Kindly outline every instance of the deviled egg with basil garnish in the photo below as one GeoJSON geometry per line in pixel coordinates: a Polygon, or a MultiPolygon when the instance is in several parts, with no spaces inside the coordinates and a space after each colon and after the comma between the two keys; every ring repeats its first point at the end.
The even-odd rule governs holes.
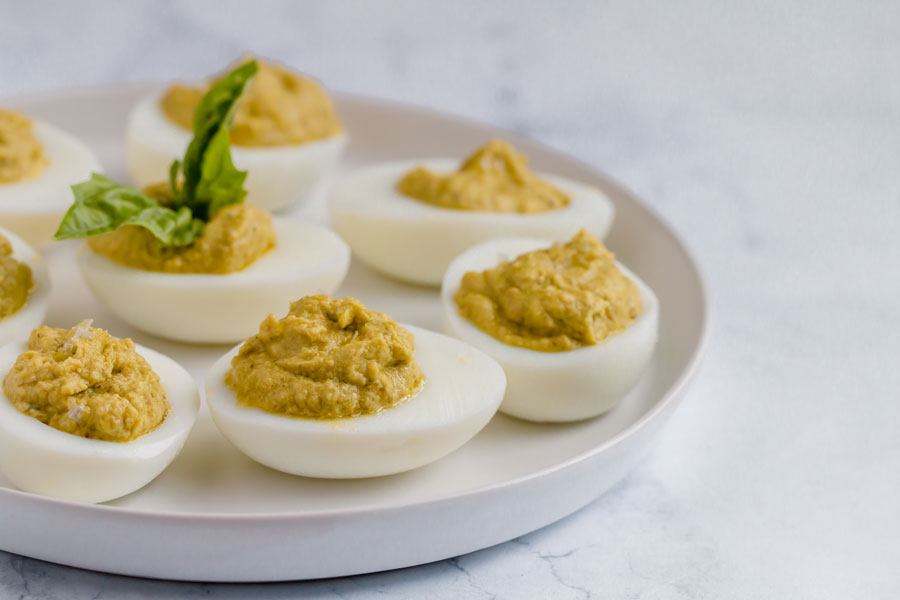
{"type": "MultiPolygon", "coordinates": [[[[267,210],[280,211],[306,199],[334,170],[347,143],[347,134],[328,95],[320,84],[286,67],[259,60],[259,73],[236,108],[231,137],[232,157],[237,168],[248,171],[246,187],[255,204],[267,210]]],[[[221,78],[216,78],[206,85],[174,85],[142,99],[132,110],[127,127],[127,161],[130,174],[137,187],[147,186],[164,178],[172,160],[181,156],[190,142],[194,125],[194,112],[205,92],[221,78]]]]}
{"type": "Polygon", "coordinates": [[[200,402],[198,386],[192,376],[172,359],[125,339],[119,339],[85,321],[68,330],[41,326],[25,337],[0,348],[0,471],[13,485],[25,491],[75,501],[95,503],[114,499],[139,489],[159,475],[179,453],[195,421],[200,402]]]}
{"type": "Polygon", "coordinates": [[[168,181],[139,190],[118,184],[100,174],[72,187],[76,198],[56,232],[56,239],[87,238],[87,244],[78,255],[77,264],[94,295],[120,318],[149,333],[176,340],[203,343],[235,342],[255,331],[262,315],[284,309],[292,299],[305,294],[333,292],[344,278],[349,264],[349,250],[344,242],[328,229],[299,221],[272,217],[267,211],[243,200],[255,200],[243,187],[246,173],[235,168],[230,157],[229,131],[240,97],[257,72],[257,63],[251,60],[223,78],[204,95],[194,114],[194,136],[182,160],[171,163],[168,181]]]}
{"type": "Polygon", "coordinates": [[[280,320],[271,315],[261,323],[258,333],[217,361],[206,378],[206,398],[212,418],[224,436],[254,461],[291,474],[325,478],[356,478],[386,475],[414,469],[437,460],[462,446],[491,420],[503,396],[506,381],[501,367],[489,356],[456,339],[413,326],[397,324],[389,315],[371,310],[354,298],[335,299],[327,296],[311,296],[292,303],[289,313],[280,320]]]}
{"type": "Polygon", "coordinates": [[[553,244],[550,240],[514,238],[492,240],[471,248],[454,260],[446,273],[442,288],[442,308],[445,331],[492,356],[502,365],[508,378],[507,392],[499,411],[525,420],[553,422],[574,421],[597,416],[614,408],[638,382],[652,355],[657,338],[659,303],[651,289],[616,259],[597,238],[582,230],[566,243],[553,244]]]}
{"type": "Polygon", "coordinates": [[[42,322],[47,311],[50,289],[50,279],[47,266],[41,256],[23,240],[11,232],[0,227],[0,346],[15,340],[21,339],[42,322]]]}
{"type": "Polygon", "coordinates": [[[441,159],[393,162],[364,168],[341,177],[331,192],[329,210],[334,227],[348,243],[358,259],[379,271],[402,280],[429,285],[439,285],[450,262],[464,250],[478,243],[497,237],[529,236],[561,241],[569,238],[583,228],[600,238],[606,235],[614,216],[614,205],[598,188],[562,177],[531,171],[526,158],[505,141],[495,139],[480,148],[457,166],[455,159],[441,159]]]}
{"type": "Polygon", "coordinates": [[[90,149],[73,136],[46,122],[32,119],[21,113],[0,108],[0,225],[14,232],[31,245],[38,246],[51,242],[53,233],[70,202],[70,185],[87,177],[91,172],[100,170],[100,163],[90,149]]]}

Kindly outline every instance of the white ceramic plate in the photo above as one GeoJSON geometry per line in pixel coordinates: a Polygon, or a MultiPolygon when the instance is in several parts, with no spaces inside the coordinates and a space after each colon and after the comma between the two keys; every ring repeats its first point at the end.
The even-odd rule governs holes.
{"type": "MultiPolygon", "coordinates": [[[[409,566],[451,557],[503,542],[554,522],[589,503],[623,477],[644,454],[679,401],[698,366],[709,336],[710,310],[701,274],[682,242],[654,212],[621,187],[582,163],[541,145],[486,125],[423,109],[339,94],[336,105],[352,136],[345,168],[378,161],[441,155],[462,156],[492,136],[503,135],[529,155],[535,168],[597,185],[615,201],[617,219],[607,241],[618,257],[654,289],[661,303],[660,337],[654,361],[636,390],[614,411],[596,420],[566,425],[535,425],[498,415],[477,437],[452,455],[424,468],[396,476],[354,481],[315,480],[285,475],[251,462],[219,436],[204,407],[182,453],[158,479],[131,495],[101,506],[70,503],[19,492],[0,477],[0,547],[5,550],[58,563],[121,574],[186,580],[263,581],[341,576],[409,566]]],[[[98,153],[108,174],[125,182],[123,147],[126,116],[132,103],[150,91],[149,85],[64,92],[3,102],[79,135],[98,153]]],[[[67,327],[89,316],[100,326],[178,359],[199,379],[227,347],[181,345],[139,333],[101,308],[78,277],[72,257],[77,245],[68,242],[46,249],[54,282],[47,323],[67,327]]],[[[440,330],[440,304],[437,291],[405,285],[384,278],[355,263],[339,294],[351,294],[405,322],[440,330]]],[[[297,215],[324,222],[325,208],[320,197],[297,215]]]]}

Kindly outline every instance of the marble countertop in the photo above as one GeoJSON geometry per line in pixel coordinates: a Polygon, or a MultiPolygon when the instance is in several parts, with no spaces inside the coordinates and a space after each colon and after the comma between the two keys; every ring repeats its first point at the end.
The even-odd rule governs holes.
{"type": "Polygon", "coordinates": [[[545,529],[487,550],[416,568],[336,580],[249,586],[169,583],[111,576],[62,567],[0,552],[0,598],[262,597],[534,598],[900,598],[900,257],[900,4],[889,2],[640,2],[485,3],[481,2],[255,2],[171,2],[135,2],[8,2],[0,5],[0,96],[111,82],[200,77],[247,50],[282,59],[323,78],[328,87],[433,106],[514,129],[581,157],[617,178],[652,204],[686,237],[710,277],[717,309],[716,333],[707,363],[650,457],[619,485],[585,509],[545,529]]]}

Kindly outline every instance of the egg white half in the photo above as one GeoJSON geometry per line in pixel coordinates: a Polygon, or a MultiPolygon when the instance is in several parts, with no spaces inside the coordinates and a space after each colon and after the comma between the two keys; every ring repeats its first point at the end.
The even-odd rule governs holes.
{"type": "Polygon", "coordinates": [[[454,300],[464,274],[469,271],[483,271],[522,254],[551,246],[552,241],[544,239],[510,238],[493,240],[471,248],[453,261],[446,273],[441,292],[444,331],[470,344],[496,359],[503,367],[508,379],[507,392],[499,411],[512,416],[537,422],[560,422],[581,420],[599,415],[615,407],[637,383],[651,358],[657,338],[659,303],[653,291],[633,273],[618,262],[617,266],[639,288],[643,312],[624,330],[610,336],[598,344],[567,351],[549,353],[508,345],[481,330],[460,314],[454,300]]]}
{"type": "Polygon", "coordinates": [[[450,159],[400,161],[364,168],[341,176],[330,193],[329,206],[330,216],[335,229],[348,243],[357,257],[366,264],[392,277],[420,284],[438,286],[450,262],[464,250],[478,243],[497,237],[532,236],[562,241],[570,238],[582,228],[602,239],[607,234],[614,217],[614,205],[598,188],[564,178],[542,173],[541,177],[570,196],[570,203],[563,209],[535,214],[509,214],[440,208],[400,194],[395,186],[405,173],[422,164],[440,174],[458,169],[459,161],[450,159]]]}
{"type": "MultiPolygon", "coordinates": [[[[20,490],[77,502],[96,503],[111,500],[128,494],[144,486],[158,476],[179,453],[195,421],[200,402],[199,391],[195,380],[184,368],[170,358],[137,344],[136,350],[159,376],[170,403],[170,409],[164,421],[154,430],[130,442],[123,443],[89,439],[57,430],[16,409],[0,387],[0,471],[20,490]]],[[[0,383],[4,380],[18,356],[27,350],[25,342],[14,342],[0,348],[0,383]]]]}
{"type": "Polygon", "coordinates": [[[27,337],[31,331],[42,323],[47,311],[51,286],[49,273],[47,265],[42,257],[22,239],[8,230],[0,227],[0,233],[10,240],[13,250],[13,258],[29,266],[32,272],[33,286],[24,305],[19,310],[12,314],[0,319],[0,346],[16,340],[20,340],[27,337]]]}
{"type": "Polygon", "coordinates": [[[223,275],[163,273],[127,267],[94,252],[86,246],[78,253],[77,262],[85,280],[97,299],[123,320],[148,333],[175,340],[196,343],[227,343],[244,339],[256,332],[261,321],[270,313],[284,313],[293,299],[308,295],[334,292],[344,279],[350,262],[350,249],[336,234],[323,227],[291,219],[275,217],[273,221],[278,245],[242,271],[223,275]]]}
{"type": "Polygon", "coordinates": [[[387,475],[414,469],[437,460],[463,445],[483,428],[495,413],[503,396],[506,379],[500,366],[487,355],[455,339],[417,327],[403,325],[415,336],[415,358],[425,377],[425,384],[415,396],[403,403],[373,415],[333,420],[321,420],[286,417],[239,405],[235,395],[223,380],[240,346],[218,359],[206,378],[207,403],[214,421],[225,437],[250,458],[269,467],[291,474],[323,478],[357,478],[387,475]]]}
{"type": "Polygon", "coordinates": [[[0,183],[0,224],[15,232],[30,244],[39,247],[51,242],[62,218],[72,201],[71,185],[89,178],[92,172],[102,172],[100,162],[89,148],[75,137],[45,122],[34,120],[34,134],[43,146],[45,156],[49,161],[37,178],[15,183],[0,183]]]}
{"type": "MultiPolygon", "coordinates": [[[[316,188],[332,174],[347,144],[348,136],[344,133],[329,138],[297,145],[259,148],[231,145],[231,155],[236,168],[248,171],[245,187],[256,205],[270,211],[282,211],[309,198],[316,188]]],[[[141,188],[167,179],[170,165],[175,158],[181,161],[193,135],[169,120],[160,108],[161,91],[137,102],[130,115],[126,135],[128,169],[134,185],[141,188]]]]}

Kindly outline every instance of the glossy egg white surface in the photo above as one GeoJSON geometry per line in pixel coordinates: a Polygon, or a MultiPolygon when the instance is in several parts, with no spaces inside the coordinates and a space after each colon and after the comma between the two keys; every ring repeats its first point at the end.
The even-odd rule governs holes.
{"type": "Polygon", "coordinates": [[[0,347],[10,342],[27,338],[31,331],[42,323],[46,314],[51,288],[49,271],[46,263],[42,256],[31,247],[22,239],[7,229],[0,227],[0,234],[6,237],[11,243],[13,250],[13,258],[29,266],[32,272],[33,287],[30,291],[26,302],[18,311],[0,319],[0,347]]]}
{"type": "Polygon", "coordinates": [[[43,147],[45,156],[49,161],[37,178],[15,183],[0,183],[0,224],[16,233],[31,245],[39,247],[50,243],[63,216],[73,201],[70,185],[90,178],[91,172],[102,172],[101,164],[92,151],[81,141],[64,131],[43,121],[34,120],[34,134],[43,147]]]}
{"type": "Polygon", "coordinates": [[[503,367],[508,379],[506,395],[499,411],[526,420],[541,422],[557,422],[576,421],[600,415],[615,407],[637,383],[650,360],[657,340],[659,304],[655,294],[633,273],[617,262],[619,269],[637,285],[641,295],[642,312],[625,330],[610,336],[598,344],[568,351],[547,353],[505,344],[476,327],[472,322],[460,315],[454,300],[464,274],[469,271],[483,271],[525,253],[549,247],[553,242],[545,239],[510,238],[493,240],[471,248],[455,259],[448,269],[441,290],[442,313],[445,332],[470,344],[496,359],[503,367]]]}
{"type": "Polygon", "coordinates": [[[97,299],[120,318],[143,331],[173,340],[195,343],[228,343],[244,339],[256,332],[261,321],[270,313],[284,313],[293,299],[307,295],[334,292],[346,275],[350,259],[350,249],[336,234],[323,227],[291,219],[275,217],[273,221],[277,237],[277,246],[243,270],[225,275],[164,273],[127,267],[94,252],[85,245],[78,253],[77,263],[86,282],[97,299]]]}
{"type": "Polygon", "coordinates": [[[346,173],[336,182],[329,199],[329,211],[333,225],[361,261],[381,272],[396,278],[415,283],[438,286],[450,262],[465,249],[492,238],[527,236],[564,241],[583,228],[602,239],[608,231],[614,218],[614,205],[598,188],[561,177],[540,173],[541,177],[570,196],[570,203],[563,209],[534,214],[509,214],[440,208],[401,194],[395,188],[404,174],[422,164],[438,174],[458,170],[459,161],[452,159],[395,161],[346,173]]]}
{"type": "MultiPolygon", "coordinates": [[[[144,486],[158,476],[178,454],[194,423],[200,404],[199,391],[193,377],[172,359],[137,344],[136,349],[158,375],[168,397],[170,408],[164,421],[154,430],[130,442],[112,442],[85,438],[55,429],[17,410],[0,388],[0,472],[20,490],[67,500],[90,503],[105,502],[128,494],[144,486]]],[[[0,383],[4,379],[18,356],[27,350],[25,341],[17,341],[0,348],[0,383]]]]}
{"type": "MultiPolygon", "coordinates": [[[[297,145],[273,147],[251,147],[232,145],[231,155],[236,168],[249,172],[244,185],[249,195],[258,206],[273,212],[282,211],[307,199],[334,171],[347,143],[348,135],[344,133],[326,139],[297,145]]],[[[174,159],[181,160],[193,135],[169,120],[160,108],[161,91],[143,99],[134,106],[128,120],[126,136],[127,165],[134,186],[141,188],[167,179],[170,165],[174,159]]]]}
{"type": "Polygon", "coordinates": [[[373,415],[334,420],[321,420],[286,417],[239,405],[236,396],[223,380],[239,347],[235,348],[215,363],[206,379],[206,396],[211,415],[221,433],[250,458],[274,469],[296,475],[321,478],[359,478],[380,476],[403,472],[434,462],[462,446],[482,429],[496,412],[504,393],[506,378],[500,366],[487,355],[458,340],[417,327],[403,325],[415,336],[415,358],[425,377],[425,384],[411,399],[373,415]]]}

